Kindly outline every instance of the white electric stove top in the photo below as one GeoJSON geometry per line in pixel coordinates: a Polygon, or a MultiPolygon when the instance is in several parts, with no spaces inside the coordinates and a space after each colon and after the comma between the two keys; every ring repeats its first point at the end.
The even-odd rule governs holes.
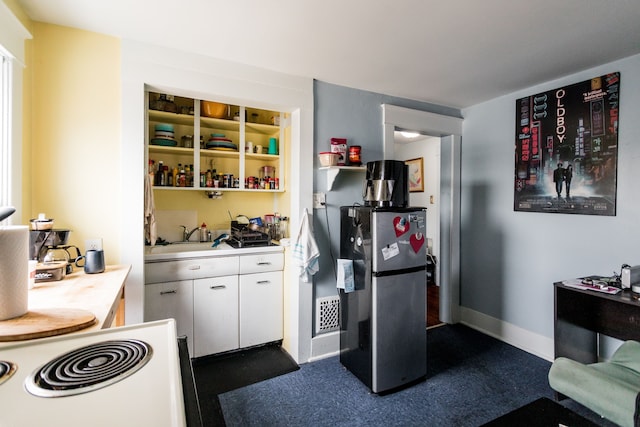
{"type": "Polygon", "coordinates": [[[0,348],[0,360],[12,367],[14,373],[0,378],[0,427],[33,426],[141,426],[185,426],[185,416],[175,323],[172,319],[97,331],[22,342],[0,348]],[[75,382],[75,366],[80,371],[89,373],[93,385],[82,386],[58,397],[57,383],[52,386],[36,386],[31,378],[38,373],[45,377],[57,377],[58,370],[61,377],[70,376],[75,382]],[[100,376],[113,376],[113,374],[104,374],[100,371],[116,359],[130,356],[121,356],[122,350],[109,348],[112,343],[132,348],[136,362],[123,361],[126,372],[104,381],[100,376]],[[74,368],[64,368],[40,369],[60,356],[69,353],[75,354],[70,363],[74,368]],[[81,353],[85,351],[97,351],[102,353],[86,356],[81,353]]]}

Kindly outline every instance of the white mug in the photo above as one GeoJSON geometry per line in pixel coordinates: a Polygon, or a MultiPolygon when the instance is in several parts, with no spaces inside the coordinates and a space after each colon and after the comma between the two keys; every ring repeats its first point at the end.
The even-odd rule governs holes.
{"type": "Polygon", "coordinates": [[[262,145],[256,145],[256,152],[257,154],[261,154],[263,153],[263,149],[262,145]]]}

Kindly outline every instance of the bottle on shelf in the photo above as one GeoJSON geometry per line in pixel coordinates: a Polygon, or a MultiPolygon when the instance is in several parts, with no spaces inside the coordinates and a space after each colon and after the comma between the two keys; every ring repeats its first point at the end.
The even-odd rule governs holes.
{"type": "Polygon", "coordinates": [[[185,170],[180,163],[180,168],[178,176],[178,181],[177,186],[180,187],[185,187],[186,185],[186,177],[185,170]]]}
{"type": "Polygon", "coordinates": [[[155,180],[154,185],[158,186],[162,186],[165,185],[164,180],[164,166],[163,161],[159,161],[159,164],[157,170],[155,174],[155,180]]]}
{"type": "Polygon", "coordinates": [[[148,169],[148,173],[151,179],[151,183],[154,184],[155,182],[155,172],[154,161],[151,159],[149,159],[148,169]]]}

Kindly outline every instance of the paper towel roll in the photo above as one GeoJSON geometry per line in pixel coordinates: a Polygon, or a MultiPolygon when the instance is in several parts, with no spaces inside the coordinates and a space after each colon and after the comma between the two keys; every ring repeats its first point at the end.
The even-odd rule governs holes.
{"type": "Polygon", "coordinates": [[[26,226],[0,226],[0,321],[20,316],[28,312],[28,286],[29,228],[26,226]]]}

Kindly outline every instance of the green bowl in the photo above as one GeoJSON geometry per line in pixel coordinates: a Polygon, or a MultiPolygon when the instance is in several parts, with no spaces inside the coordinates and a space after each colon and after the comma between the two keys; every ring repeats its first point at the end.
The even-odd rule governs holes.
{"type": "Polygon", "coordinates": [[[170,124],[159,124],[155,125],[155,130],[160,131],[173,132],[174,130],[174,126],[170,124]]]}

